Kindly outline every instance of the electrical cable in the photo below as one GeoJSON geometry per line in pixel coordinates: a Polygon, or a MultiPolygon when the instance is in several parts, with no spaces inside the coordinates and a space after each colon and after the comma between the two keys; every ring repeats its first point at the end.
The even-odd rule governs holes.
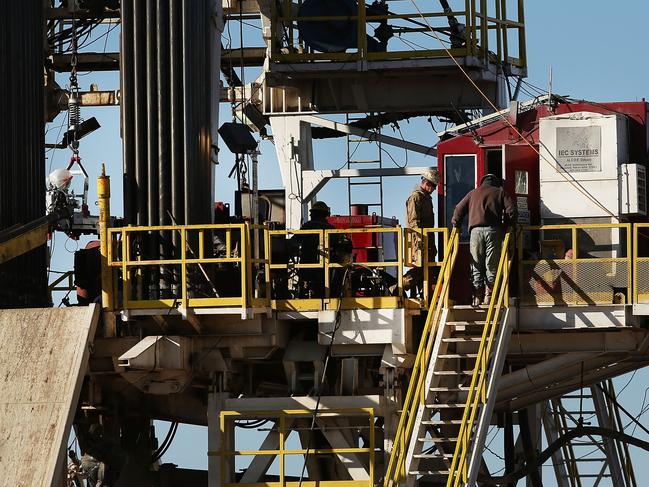
{"type": "MultiPolygon", "coordinates": [[[[442,42],[437,33],[429,23],[428,20],[421,11],[414,0],[410,0],[419,15],[426,24],[434,36],[436,37],[442,48],[472,86],[485,100],[496,114],[500,111],[491,100],[469,75],[456,58],[442,42]]],[[[592,195],[573,177],[568,177],[567,172],[557,171],[564,179],[598,207],[612,218],[619,221],[619,217],[614,214],[592,195]]],[[[551,163],[546,158],[541,156],[540,151],[526,138],[522,134],[511,122],[506,116],[500,113],[500,118],[515,132],[517,136],[529,146],[539,156],[539,160],[551,166],[551,163]]],[[[562,168],[560,163],[554,158],[557,165],[562,168]]],[[[539,140],[539,146],[545,147],[539,140]]]]}
{"type": "Polygon", "coordinates": [[[163,442],[159,447],[153,454],[151,463],[155,463],[157,461],[167,452],[173,441],[178,427],[178,422],[173,422],[170,426],[168,431],[163,442]]]}

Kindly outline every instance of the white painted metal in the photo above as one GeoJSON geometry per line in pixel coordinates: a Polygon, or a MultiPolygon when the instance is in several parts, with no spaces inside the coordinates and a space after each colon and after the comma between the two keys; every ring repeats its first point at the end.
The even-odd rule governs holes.
{"type": "Polygon", "coordinates": [[[488,374],[487,395],[487,401],[480,411],[474,436],[471,445],[468,469],[468,486],[475,485],[482,461],[482,455],[486,438],[493,414],[498,388],[498,382],[501,377],[504,364],[508,349],[509,342],[512,330],[512,323],[510,310],[508,307],[502,317],[495,344],[492,355],[490,359],[490,365],[488,374]]]}
{"type": "MultiPolygon", "coordinates": [[[[341,310],[339,324],[334,337],[334,345],[391,345],[394,353],[405,354],[409,331],[411,327],[412,317],[406,313],[406,309],[357,309],[355,310],[341,310]]],[[[331,334],[333,330],[337,311],[333,310],[326,310],[318,312],[318,342],[322,345],[328,345],[331,340],[331,334]]]]}
{"type": "Polygon", "coordinates": [[[619,167],[619,183],[620,207],[619,211],[621,215],[647,215],[647,198],[646,175],[646,166],[639,164],[621,164],[619,167]]]}
{"type": "Polygon", "coordinates": [[[539,131],[541,207],[542,219],[558,218],[610,217],[619,215],[618,164],[628,163],[627,118],[617,114],[605,115],[588,112],[579,112],[541,118],[539,131]],[[579,185],[583,192],[574,191],[574,183],[579,185]],[[564,194],[570,194],[571,198],[565,198],[564,194]]]}

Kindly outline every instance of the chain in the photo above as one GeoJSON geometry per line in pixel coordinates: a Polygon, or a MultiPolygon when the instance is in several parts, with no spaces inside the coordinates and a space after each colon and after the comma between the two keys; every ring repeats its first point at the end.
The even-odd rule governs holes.
{"type": "Polygon", "coordinates": [[[73,17],[72,26],[71,54],[70,87],[70,93],[68,101],[68,127],[69,133],[68,140],[70,149],[73,151],[74,157],[78,157],[79,148],[78,135],[79,126],[81,122],[79,89],[77,75],[78,51],[76,21],[73,17]]]}

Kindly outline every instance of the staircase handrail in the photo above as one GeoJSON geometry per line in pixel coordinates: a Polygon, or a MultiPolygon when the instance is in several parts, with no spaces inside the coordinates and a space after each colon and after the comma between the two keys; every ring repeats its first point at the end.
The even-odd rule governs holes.
{"type": "Polygon", "coordinates": [[[513,230],[509,228],[504,239],[500,259],[494,284],[492,298],[490,302],[486,317],[482,336],[477,355],[455,449],[447,481],[446,487],[457,487],[468,482],[468,459],[470,454],[471,438],[475,422],[480,406],[484,406],[487,402],[486,391],[492,346],[498,330],[500,315],[503,308],[508,307],[509,277],[514,252],[510,248],[513,230]]]}
{"type": "Polygon", "coordinates": [[[418,408],[424,403],[426,374],[430,363],[430,357],[448,293],[450,280],[457,255],[459,235],[458,228],[453,228],[444,252],[444,258],[430,305],[415,361],[413,366],[412,373],[399,421],[389,461],[384,474],[384,487],[390,487],[398,484],[400,480],[406,478],[405,465],[406,454],[411,440],[418,408]]]}

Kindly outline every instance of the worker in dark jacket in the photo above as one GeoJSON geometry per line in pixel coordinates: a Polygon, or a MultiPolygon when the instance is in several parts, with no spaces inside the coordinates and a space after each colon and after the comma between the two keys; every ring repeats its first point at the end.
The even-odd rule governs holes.
{"type": "MultiPolygon", "coordinates": [[[[437,169],[429,169],[422,175],[420,184],[416,186],[406,202],[407,218],[409,228],[422,230],[426,228],[435,228],[435,223],[432,199],[432,194],[435,190],[439,182],[440,177],[437,169]]],[[[424,240],[417,234],[413,234],[411,254],[411,259],[414,265],[404,276],[403,281],[403,289],[407,291],[416,287],[420,287],[423,280],[423,260],[424,240]]],[[[429,261],[435,258],[436,250],[432,234],[429,239],[428,257],[429,261]]]]}
{"type": "MultiPolygon", "coordinates": [[[[307,268],[299,272],[301,283],[300,296],[310,298],[324,298],[324,272],[320,269],[307,268]]],[[[300,263],[316,264],[320,259],[320,239],[318,234],[299,234],[294,237],[300,248],[300,263]]],[[[310,211],[310,219],[301,226],[301,230],[330,230],[336,228],[326,220],[330,215],[330,209],[326,203],[322,201],[313,202],[310,211]]],[[[351,255],[351,241],[343,234],[334,234],[329,237],[329,257],[332,262],[346,264],[351,255]]],[[[337,296],[340,292],[340,274],[334,269],[331,278],[331,296],[337,296]]]]}
{"type": "Polygon", "coordinates": [[[517,209],[512,199],[502,187],[502,180],[493,174],[487,174],[482,179],[479,187],[468,193],[456,206],[452,219],[453,226],[457,228],[461,227],[463,219],[468,213],[469,217],[471,269],[474,292],[473,305],[488,304],[491,298],[501,251],[504,229],[517,223],[517,209]]]}

